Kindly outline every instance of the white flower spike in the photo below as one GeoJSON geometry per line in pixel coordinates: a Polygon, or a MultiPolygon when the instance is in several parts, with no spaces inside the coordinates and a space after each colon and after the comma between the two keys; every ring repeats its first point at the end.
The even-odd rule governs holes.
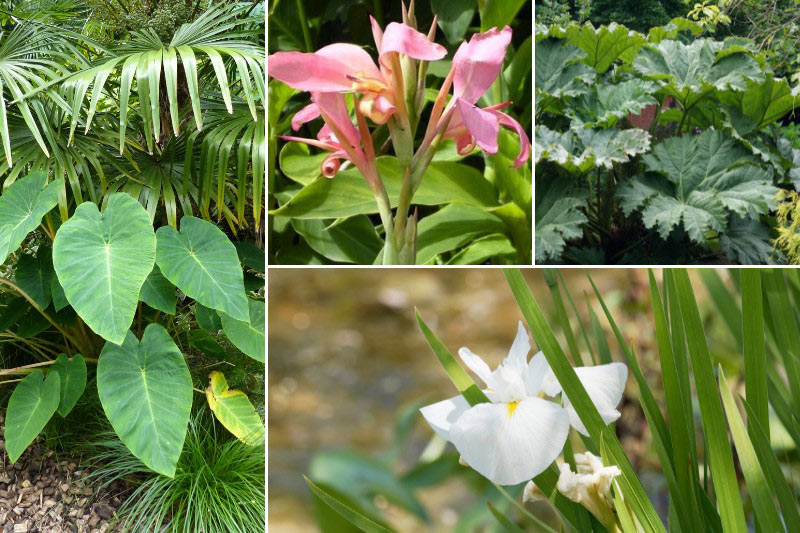
{"type": "MultiPolygon", "coordinates": [[[[561,453],[571,425],[581,432],[586,430],[564,394],[564,406],[543,397],[561,394],[561,389],[543,354],[539,352],[528,362],[527,357],[530,347],[528,335],[520,321],[517,335],[507,357],[493,372],[480,357],[466,348],[459,349],[459,355],[464,362],[486,385],[486,394],[490,401],[471,407],[461,395],[422,408],[421,412],[436,433],[454,444],[465,463],[493,482],[502,485],[515,485],[531,479],[545,470],[561,453]]],[[[627,368],[620,362],[595,367],[575,368],[578,376],[606,422],[615,420],[620,416],[615,408],[621,397],[627,375],[627,368]]]]}

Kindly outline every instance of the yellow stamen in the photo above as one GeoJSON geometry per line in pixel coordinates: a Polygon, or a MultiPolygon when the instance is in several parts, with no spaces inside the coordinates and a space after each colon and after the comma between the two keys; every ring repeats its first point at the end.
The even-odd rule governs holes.
{"type": "Polygon", "coordinates": [[[511,417],[516,409],[517,409],[519,402],[516,401],[512,401],[507,404],[508,413],[509,417],[511,417]]]}

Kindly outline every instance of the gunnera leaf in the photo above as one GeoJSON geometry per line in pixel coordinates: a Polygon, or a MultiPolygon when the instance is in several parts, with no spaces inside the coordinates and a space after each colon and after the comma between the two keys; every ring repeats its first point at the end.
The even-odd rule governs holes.
{"type": "Polygon", "coordinates": [[[586,57],[586,53],[575,47],[564,44],[563,40],[552,38],[547,38],[536,44],[535,63],[535,88],[538,93],[558,99],[570,96],[576,96],[586,93],[589,89],[588,85],[594,82],[595,71],[581,61],[586,57]]]}
{"type": "Polygon", "coordinates": [[[543,159],[556,163],[573,175],[580,175],[596,167],[612,168],[614,162],[625,162],[635,155],[646,152],[650,145],[650,135],[645,131],[638,129],[621,130],[613,128],[604,130],[588,129],[571,130],[561,133],[555,132],[544,126],[538,126],[536,130],[535,143],[535,163],[543,159]]]}
{"type": "Polygon", "coordinates": [[[585,204],[586,192],[579,189],[568,178],[550,179],[543,177],[536,179],[535,234],[535,255],[537,263],[556,260],[561,256],[567,240],[580,238],[582,234],[581,226],[589,220],[579,208],[585,204]]]}
{"type": "Polygon", "coordinates": [[[747,217],[743,218],[733,215],[729,229],[720,237],[720,246],[724,255],[739,264],[746,265],[764,265],[777,263],[783,255],[772,246],[770,230],[767,226],[759,221],[747,217]]]}
{"type": "Polygon", "coordinates": [[[573,100],[566,113],[572,120],[571,128],[610,128],[629,114],[639,114],[645,107],[659,103],[652,95],[658,88],[655,83],[637,79],[633,79],[617,84],[608,84],[596,85],[591,92],[573,100]]]}
{"type": "Polygon", "coordinates": [[[640,208],[644,224],[649,228],[656,227],[665,240],[673,228],[682,222],[691,239],[702,244],[707,241],[707,231],[724,232],[727,226],[729,213],[755,218],[771,209],[777,188],[772,185],[771,173],[755,163],[755,157],[738,143],[715,130],[708,130],[697,136],[688,135],[668,139],[654,147],[651,153],[643,157],[645,164],[654,174],[636,176],[623,182],[617,189],[625,213],[640,208]]]}
{"type": "Polygon", "coordinates": [[[794,109],[800,107],[800,86],[792,88],[785,78],[775,78],[769,77],[759,81],[748,81],[746,91],[727,91],[719,95],[720,99],[729,115],[730,122],[738,134],[744,136],[761,129],[778,120],[794,109]]]}
{"type": "Polygon", "coordinates": [[[566,28],[567,44],[578,47],[586,53],[584,63],[591,67],[599,74],[603,73],[619,60],[625,63],[630,63],[638,51],[646,42],[645,36],[616,23],[595,28],[590,22],[582,25],[572,24],[566,28]]]}

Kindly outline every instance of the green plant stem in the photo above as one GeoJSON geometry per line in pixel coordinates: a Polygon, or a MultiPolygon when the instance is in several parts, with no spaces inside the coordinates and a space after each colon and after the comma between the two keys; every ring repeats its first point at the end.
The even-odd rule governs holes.
{"type": "Polygon", "coordinates": [[[397,250],[393,228],[392,215],[390,201],[384,187],[381,190],[376,192],[375,198],[377,203],[381,220],[384,227],[385,237],[385,244],[383,254],[383,265],[392,265],[397,264],[398,260],[397,250]]]}
{"type": "Polygon", "coordinates": [[[313,52],[310,34],[303,2],[303,0],[296,0],[298,15],[303,34],[304,42],[306,48],[306,52],[313,52]]]}
{"type": "Polygon", "coordinates": [[[9,280],[0,277],[0,283],[7,286],[19,294],[28,301],[29,304],[38,312],[67,339],[72,342],[76,348],[80,348],[81,344],[78,340],[53,320],[49,315],[45,313],[31,297],[17,285],[9,280]]]}
{"type": "Polygon", "coordinates": [[[537,517],[525,509],[523,505],[521,504],[504,489],[495,483],[494,486],[502,496],[503,496],[526,517],[544,531],[548,533],[558,533],[537,517]]]}

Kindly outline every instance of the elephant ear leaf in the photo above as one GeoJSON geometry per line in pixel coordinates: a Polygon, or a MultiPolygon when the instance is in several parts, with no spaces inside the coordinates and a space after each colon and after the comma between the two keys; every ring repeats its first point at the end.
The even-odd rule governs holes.
{"type": "Polygon", "coordinates": [[[50,248],[41,245],[35,256],[26,254],[19,257],[15,273],[15,282],[36,304],[41,310],[48,307],[51,301],[52,291],[52,282],[54,275],[50,248]]]}
{"type": "Polygon", "coordinates": [[[180,222],[180,232],[169,226],[162,226],[157,232],[158,243],[156,260],[162,274],[185,294],[203,305],[222,312],[237,320],[248,322],[249,318],[248,303],[244,286],[242,270],[235,247],[225,234],[215,225],[204,220],[190,216],[184,216],[180,222]]]}
{"type": "Polygon", "coordinates": [[[54,180],[48,184],[46,174],[42,172],[35,172],[16,181],[8,187],[0,197],[0,264],[4,262],[9,254],[17,250],[27,235],[39,225],[44,215],[57,205],[59,194],[64,185],[61,179],[54,180]]]}
{"type": "Polygon", "coordinates": [[[97,372],[98,393],[105,412],[116,433],[131,452],[147,466],[156,472],[170,477],[174,476],[187,431],[192,401],[192,381],[184,357],[165,329],[157,324],[150,324],[146,328],[140,343],[129,330],[122,345],[118,346],[113,343],[106,343],[99,357],[97,372]]]}
{"type": "Polygon", "coordinates": [[[647,167],[656,173],[623,182],[618,190],[625,212],[640,208],[644,224],[649,228],[656,227],[665,240],[673,228],[682,222],[690,238],[696,242],[705,243],[708,231],[724,232],[728,225],[728,214],[732,212],[741,217],[748,216],[755,218],[771,209],[777,188],[773,186],[770,172],[755,164],[754,157],[735,141],[712,129],[704,132],[700,135],[669,138],[655,147],[651,153],[643,156],[647,167]]]}
{"type": "Polygon", "coordinates": [[[175,288],[161,273],[156,265],[146,279],[141,289],[139,299],[154,309],[156,309],[173,316],[176,312],[177,298],[175,288]]]}
{"type": "Polygon", "coordinates": [[[102,215],[94,203],[86,202],[79,205],[70,219],[61,226],[56,235],[53,248],[53,264],[67,301],[94,332],[115,344],[122,344],[135,315],[142,285],[154,267],[156,239],[147,211],[127,193],[116,193],[111,196],[102,215]]]}
{"type": "Polygon", "coordinates": [[[63,353],[58,356],[55,363],[51,367],[52,371],[58,373],[60,377],[60,400],[58,408],[59,416],[66,417],[74,407],[85,390],[87,379],[87,370],[85,362],[82,356],[78,354],[71,358],[63,353]]]}
{"type": "Polygon", "coordinates": [[[258,361],[265,362],[265,305],[264,301],[249,299],[249,320],[245,322],[237,320],[223,313],[220,314],[223,330],[230,341],[245,354],[258,361]]]}
{"type": "Polygon", "coordinates": [[[265,431],[263,422],[245,394],[238,390],[230,390],[224,374],[214,371],[209,375],[210,381],[206,391],[206,395],[209,406],[221,424],[240,440],[246,444],[253,445],[258,445],[264,442],[265,431]]]}
{"type": "Polygon", "coordinates": [[[36,369],[21,381],[16,387],[9,400],[6,416],[5,439],[6,447],[11,463],[16,462],[25,450],[34,440],[48,422],[59,406],[60,392],[60,380],[58,372],[49,372],[46,380],[41,369],[36,369]]]}

